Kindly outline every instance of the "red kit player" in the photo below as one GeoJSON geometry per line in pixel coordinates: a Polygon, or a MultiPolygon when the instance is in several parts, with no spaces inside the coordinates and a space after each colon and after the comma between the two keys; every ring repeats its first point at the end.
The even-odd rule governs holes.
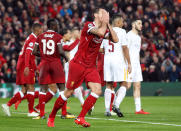
{"type": "Polygon", "coordinates": [[[42,29],[40,24],[36,23],[34,25],[33,23],[32,30],[33,32],[29,35],[25,42],[21,51],[19,54],[19,56],[17,66],[17,70],[16,83],[17,85],[21,85],[21,91],[17,92],[10,101],[6,104],[2,104],[3,111],[4,111],[6,115],[11,116],[9,109],[10,106],[23,98],[25,94],[27,94],[26,99],[27,97],[29,111],[28,116],[37,116],[38,114],[39,113],[35,113],[33,109],[34,103],[34,92],[35,74],[36,67],[35,62],[35,56],[31,54],[38,35],[42,33],[42,29]]]}
{"type": "MultiPolygon", "coordinates": [[[[49,101],[53,96],[54,92],[55,94],[57,90],[56,86],[56,83],[60,83],[58,84],[60,88],[64,88],[65,86],[65,76],[62,64],[61,63],[60,59],[61,55],[65,60],[66,61],[68,61],[68,59],[64,52],[62,48],[61,41],[62,37],[61,35],[57,33],[59,28],[59,25],[57,20],[55,19],[51,19],[47,21],[47,24],[48,30],[40,35],[39,36],[37,39],[33,52],[33,54],[34,54],[41,57],[41,63],[39,75],[39,83],[41,86],[40,92],[39,95],[39,100],[40,114],[39,118],[44,118],[45,114],[45,103],[49,101]],[[49,90],[47,89],[50,88],[52,93],[45,93],[49,90]]],[[[65,113],[64,115],[66,115],[67,111],[66,113],[66,103],[64,103],[63,109],[65,109],[63,112],[65,113]]]]}
{"type": "Polygon", "coordinates": [[[109,13],[104,10],[105,9],[97,8],[94,12],[94,18],[95,16],[94,22],[86,22],[84,26],[81,34],[80,43],[78,50],[75,56],[70,62],[68,79],[65,91],[59,97],[56,101],[54,105],[54,107],[50,115],[49,116],[48,121],[47,123],[48,127],[54,127],[54,120],[57,112],[63,105],[67,100],[73,93],[75,89],[79,87],[82,83],[84,81],[86,82],[87,86],[91,89],[91,93],[87,98],[84,103],[82,110],[78,117],[75,121],[76,124],[81,125],[84,127],[88,127],[91,125],[87,122],[86,122],[84,118],[88,111],[93,107],[96,102],[97,98],[101,95],[101,82],[99,74],[96,67],[96,60],[102,41],[105,36],[110,38],[115,42],[119,41],[118,40],[117,36],[109,24],[109,13]],[[109,30],[109,33],[106,33],[107,30],[109,30]]]}

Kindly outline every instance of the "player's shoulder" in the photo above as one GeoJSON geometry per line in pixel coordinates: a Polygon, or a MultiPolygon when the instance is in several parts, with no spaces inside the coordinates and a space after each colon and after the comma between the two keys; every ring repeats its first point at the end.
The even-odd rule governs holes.
{"type": "Polygon", "coordinates": [[[129,36],[133,35],[132,31],[130,31],[126,34],[129,36]]]}
{"type": "Polygon", "coordinates": [[[86,21],[88,22],[85,22],[84,27],[86,27],[90,28],[94,26],[94,23],[90,21],[86,21]]]}
{"type": "Polygon", "coordinates": [[[122,28],[117,27],[113,27],[113,30],[120,33],[126,33],[126,30],[122,28]]]}

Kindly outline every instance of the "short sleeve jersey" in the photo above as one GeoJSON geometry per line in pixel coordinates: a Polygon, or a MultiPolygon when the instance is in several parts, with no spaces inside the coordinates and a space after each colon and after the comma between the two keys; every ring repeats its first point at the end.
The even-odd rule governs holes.
{"type": "Polygon", "coordinates": [[[60,55],[58,49],[58,45],[62,43],[61,42],[62,36],[56,32],[51,30],[49,30],[45,32],[38,36],[37,40],[35,44],[39,45],[40,54],[41,60],[48,61],[53,61],[60,60],[60,55]]]}
{"type": "Polygon", "coordinates": [[[141,38],[140,36],[136,34],[131,31],[130,30],[127,34],[127,41],[129,50],[130,58],[132,64],[140,64],[140,57],[139,53],[140,55],[141,42],[141,38]]]}
{"type": "Polygon", "coordinates": [[[86,22],[82,30],[80,41],[80,42],[77,53],[76,54],[74,58],[73,59],[74,61],[79,63],[86,67],[90,68],[91,67],[96,67],[96,59],[99,52],[99,51],[103,38],[102,38],[90,33],[90,30],[94,28],[96,28],[94,22],[86,22]]]}
{"type": "Polygon", "coordinates": [[[126,31],[125,30],[118,27],[114,27],[113,29],[116,33],[118,37],[119,41],[116,43],[114,43],[109,40],[104,39],[102,43],[101,47],[104,48],[105,53],[105,57],[107,55],[109,55],[113,57],[116,55],[119,55],[120,57],[120,59],[124,60],[123,52],[122,50],[122,46],[127,45],[126,35],[126,31]]]}
{"type": "MultiPolygon", "coordinates": [[[[25,54],[27,50],[28,50],[32,51],[34,47],[34,45],[36,41],[37,38],[35,34],[33,33],[31,33],[27,38],[25,41],[25,42],[22,48],[20,53],[19,54],[18,62],[22,61],[21,62],[21,63],[25,63],[25,54]]],[[[31,54],[30,61],[30,67],[30,68],[34,68],[35,67],[31,67],[32,66],[36,65],[35,64],[35,56],[31,54]]]]}

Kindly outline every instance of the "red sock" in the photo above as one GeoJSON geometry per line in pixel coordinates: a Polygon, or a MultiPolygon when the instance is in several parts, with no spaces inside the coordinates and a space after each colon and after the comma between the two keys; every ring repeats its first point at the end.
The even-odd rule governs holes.
{"type": "Polygon", "coordinates": [[[63,106],[65,102],[62,98],[61,95],[57,98],[57,99],[55,103],[52,111],[50,115],[49,114],[49,118],[55,118],[57,111],[63,106]]]}
{"type": "Polygon", "coordinates": [[[27,96],[26,94],[27,98],[28,104],[29,113],[31,113],[35,110],[33,109],[34,103],[34,92],[27,92],[27,96]]]}
{"type": "Polygon", "coordinates": [[[111,98],[110,109],[110,113],[112,111],[113,101],[114,101],[115,93],[113,93],[111,94],[111,98]]]}
{"type": "Polygon", "coordinates": [[[40,117],[44,116],[45,112],[45,104],[46,94],[39,94],[39,101],[40,113],[40,117]]]}
{"type": "Polygon", "coordinates": [[[63,106],[62,107],[62,114],[63,116],[67,115],[67,110],[66,109],[67,105],[67,101],[65,101],[63,106]]]}
{"type": "Polygon", "coordinates": [[[35,91],[34,96],[34,98],[38,98],[39,96],[39,91],[35,91]]]}
{"type": "MultiPolygon", "coordinates": [[[[47,94],[46,92],[45,104],[50,101],[53,97],[53,96],[49,91],[47,94]]],[[[36,109],[40,109],[40,108],[39,104],[35,106],[36,109]]],[[[35,93],[36,93],[36,92],[35,91],[35,93]]],[[[39,93],[38,92],[38,94],[39,94],[39,93]]]]}
{"type": "Polygon", "coordinates": [[[53,97],[54,95],[52,93],[48,92],[47,91],[46,96],[45,103],[49,102],[53,97]]]}
{"type": "Polygon", "coordinates": [[[97,98],[93,97],[95,96],[89,95],[85,101],[83,107],[82,106],[82,111],[80,113],[78,117],[85,117],[85,116],[89,110],[93,107],[96,102],[97,98]]]}
{"type": "Polygon", "coordinates": [[[10,100],[7,104],[8,106],[12,106],[10,105],[14,104],[19,100],[21,100],[21,96],[20,92],[17,92],[10,100]]]}

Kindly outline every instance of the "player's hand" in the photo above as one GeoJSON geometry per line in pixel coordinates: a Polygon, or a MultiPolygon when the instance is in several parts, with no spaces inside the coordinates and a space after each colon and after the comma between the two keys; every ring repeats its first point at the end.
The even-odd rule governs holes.
{"type": "Polygon", "coordinates": [[[109,22],[109,14],[106,10],[102,10],[102,17],[103,23],[104,21],[107,25],[109,22]]]}
{"type": "Polygon", "coordinates": [[[133,71],[132,70],[131,64],[128,64],[128,72],[129,74],[133,71]]]}
{"type": "Polygon", "coordinates": [[[27,76],[29,75],[29,67],[25,67],[24,71],[24,75],[27,76]]]}
{"type": "Polygon", "coordinates": [[[39,71],[40,70],[36,69],[35,73],[38,78],[39,76],[39,71]]]}

